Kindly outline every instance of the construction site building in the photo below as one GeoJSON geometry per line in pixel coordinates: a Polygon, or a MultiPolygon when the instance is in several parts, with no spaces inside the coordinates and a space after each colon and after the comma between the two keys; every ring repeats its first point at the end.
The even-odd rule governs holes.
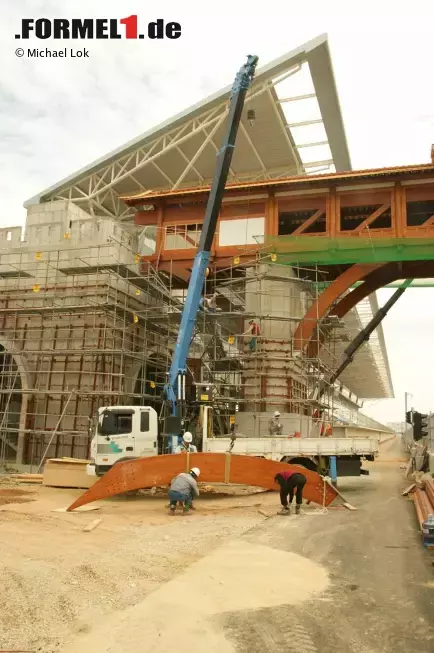
{"type": "MultiPolygon", "coordinates": [[[[198,242],[206,194],[225,125],[230,86],[28,200],[26,226],[0,229],[0,461],[38,465],[43,457],[88,457],[91,423],[98,406],[148,404],[163,412],[162,394],[177,333],[195,248],[198,242]],[[147,194],[202,188],[202,197],[196,204],[193,191],[186,207],[176,199],[171,207],[148,212],[147,194]],[[138,201],[127,199],[139,193],[138,201]]],[[[286,430],[306,436],[328,424],[359,424],[369,428],[383,428],[359,412],[365,398],[390,398],[393,394],[381,326],[347,373],[319,401],[314,392],[319,380],[326,380],[337,365],[343,349],[378,308],[374,293],[339,321],[313,320],[318,350],[303,353],[293,338],[300,320],[313,305],[327,276],[319,266],[283,263],[273,260],[263,236],[269,233],[270,214],[263,200],[247,187],[247,212],[238,199],[235,206],[225,197],[219,228],[220,243],[226,250],[211,267],[204,291],[207,297],[217,291],[218,313],[201,312],[190,351],[188,393],[193,404],[201,387],[210,388],[216,409],[215,434],[227,432],[234,420],[245,434],[266,434],[271,412],[279,409],[286,430]],[[245,334],[251,318],[261,325],[258,347],[253,351],[245,334]],[[234,233],[242,254],[231,255],[227,243],[234,243],[234,233]]],[[[318,37],[259,70],[248,94],[228,181],[250,184],[292,175],[302,177],[352,169],[326,35],[318,37]]]]}

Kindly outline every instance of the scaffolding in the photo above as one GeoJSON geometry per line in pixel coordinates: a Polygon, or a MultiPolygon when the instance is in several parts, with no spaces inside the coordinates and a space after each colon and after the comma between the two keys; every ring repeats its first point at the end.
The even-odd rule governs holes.
{"type": "MultiPolygon", "coordinates": [[[[9,461],[37,465],[42,456],[88,458],[93,418],[100,406],[121,405],[151,405],[163,416],[163,394],[187,289],[174,273],[158,271],[158,262],[146,262],[135,250],[134,239],[113,236],[96,244],[74,244],[65,235],[66,242],[38,249],[23,245],[0,251],[0,464],[9,461]]],[[[205,283],[204,296],[217,293],[217,311],[200,310],[189,354],[187,392],[192,428],[200,424],[204,387],[214,408],[213,434],[225,435],[248,414],[251,434],[264,435],[268,418],[275,409],[292,416],[293,432],[305,433],[307,423],[333,423],[338,397],[335,387],[327,387],[327,380],[339,364],[336,343],[339,339],[339,324],[317,319],[314,338],[318,340],[317,354],[311,357],[304,346],[295,349],[293,339],[295,328],[315,300],[320,284],[327,281],[325,273],[316,268],[279,266],[264,249],[228,261],[227,266],[212,270],[205,283]],[[255,347],[251,347],[252,334],[245,334],[251,319],[260,326],[255,347]],[[318,399],[314,393],[320,382],[326,385],[326,392],[318,399]]]]}
{"type": "Polygon", "coordinates": [[[111,239],[109,243],[77,247],[47,247],[40,251],[24,248],[1,251],[0,271],[0,462],[10,460],[31,464],[37,464],[50,439],[52,443],[47,453],[48,457],[66,456],[80,458],[88,458],[91,421],[99,406],[116,405],[161,404],[161,392],[166,376],[170,353],[167,343],[177,338],[169,319],[165,327],[152,320],[152,313],[165,310],[167,314],[180,303],[150,265],[142,271],[140,257],[126,245],[111,239]],[[53,433],[68,401],[68,406],[53,438],[53,433]]]}

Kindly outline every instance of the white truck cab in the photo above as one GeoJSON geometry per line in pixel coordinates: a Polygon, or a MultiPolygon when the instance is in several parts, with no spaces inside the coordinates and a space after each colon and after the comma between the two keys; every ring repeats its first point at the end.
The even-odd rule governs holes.
{"type": "Polygon", "coordinates": [[[91,463],[87,470],[89,474],[100,476],[107,472],[114,464],[122,460],[140,457],[153,456],[158,455],[158,417],[156,412],[153,408],[145,406],[116,406],[99,408],[96,423],[93,428],[93,436],[91,442],[91,463]]]}
{"type": "MultiPolygon", "coordinates": [[[[215,437],[212,432],[212,406],[203,406],[201,441],[200,449],[205,453],[221,453],[230,452],[234,454],[260,457],[283,462],[296,462],[316,471],[322,458],[327,466],[330,457],[336,457],[342,469],[340,475],[360,475],[362,459],[374,460],[379,452],[379,436],[365,437],[349,437],[291,438],[283,436],[275,437],[236,437],[234,433],[230,435],[215,437]],[[347,471],[343,470],[344,465],[348,467],[347,471]]],[[[155,456],[159,454],[158,441],[158,417],[155,410],[148,406],[114,406],[99,408],[96,422],[92,429],[91,454],[91,464],[87,466],[87,474],[101,476],[116,463],[133,458],[155,456]]]]}

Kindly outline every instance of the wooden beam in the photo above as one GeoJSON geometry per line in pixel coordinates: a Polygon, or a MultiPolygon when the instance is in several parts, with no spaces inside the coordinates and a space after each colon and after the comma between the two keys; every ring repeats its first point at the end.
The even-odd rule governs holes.
{"type": "Polygon", "coordinates": [[[395,236],[398,238],[403,238],[407,228],[406,207],[406,194],[399,181],[395,186],[395,191],[392,195],[393,206],[392,215],[392,225],[394,228],[395,236]]]}
{"type": "Polygon", "coordinates": [[[156,224],[158,220],[158,216],[162,208],[158,207],[158,209],[153,211],[140,211],[135,214],[134,219],[134,224],[142,226],[152,226],[156,224]]]}
{"type": "Polygon", "coordinates": [[[362,231],[363,229],[367,227],[371,224],[383,213],[390,208],[390,202],[381,206],[369,216],[357,227],[353,231],[353,233],[362,231]]]}
{"type": "Polygon", "coordinates": [[[323,209],[319,209],[302,224],[298,227],[297,227],[295,231],[291,233],[291,236],[299,235],[303,233],[308,228],[312,225],[323,215],[324,211],[323,209]]]}
{"type": "Polygon", "coordinates": [[[432,226],[434,223],[434,214],[424,222],[421,226],[425,227],[428,226],[432,226]]]}
{"type": "Polygon", "coordinates": [[[163,262],[158,265],[158,270],[166,271],[167,272],[187,283],[189,281],[191,273],[187,266],[187,265],[178,264],[174,264],[169,262],[163,262]]]}
{"type": "Polygon", "coordinates": [[[326,220],[327,218],[326,227],[326,232],[325,236],[331,238],[336,238],[337,234],[340,230],[340,199],[336,192],[335,188],[331,187],[329,196],[326,199],[326,220]]]}

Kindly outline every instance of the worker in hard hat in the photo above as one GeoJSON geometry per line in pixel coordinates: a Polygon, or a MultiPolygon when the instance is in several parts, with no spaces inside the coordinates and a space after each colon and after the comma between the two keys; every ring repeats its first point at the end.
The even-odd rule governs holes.
{"type": "Polygon", "coordinates": [[[175,448],[175,454],[186,453],[197,453],[197,447],[192,444],[193,438],[192,433],[188,431],[184,433],[182,443],[175,448]]]}
{"type": "Polygon", "coordinates": [[[249,342],[249,348],[251,352],[255,352],[257,348],[257,339],[261,333],[259,324],[255,320],[251,319],[248,324],[250,325],[247,330],[241,335],[245,336],[250,334],[251,338],[249,342]]]}
{"type": "Polygon", "coordinates": [[[280,435],[282,434],[283,425],[281,424],[280,419],[280,412],[276,410],[274,413],[273,417],[269,420],[269,433],[271,436],[280,435]]]}
{"type": "Polygon", "coordinates": [[[215,292],[208,298],[206,297],[202,297],[200,301],[200,305],[203,309],[204,310],[214,313],[221,310],[217,305],[217,300],[218,294],[219,293],[215,292]]]}
{"type": "Polygon", "coordinates": [[[300,514],[303,497],[303,490],[307,480],[305,475],[301,473],[288,470],[284,470],[276,474],[274,481],[280,485],[280,497],[282,508],[281,514],[290,514],[290,509],[295,493],[296,497],[296,514],[300,514]],[[288,503],[288,497],[289,499],[289,506],[288,503]]]}
{"type": "Polygon", "coordinates": [[[194,466],[189,473],[181,473],[174,478],[171,483],[168,494],[170,502],[169,514],[174,515],[176,510],[176,506],[178,502],[182,505],[184,514],[189,514],[193,506],[193,500],[199,496],[199,489],[197,484],[197,480],[200,475],[200,469],[194,466]]]}

